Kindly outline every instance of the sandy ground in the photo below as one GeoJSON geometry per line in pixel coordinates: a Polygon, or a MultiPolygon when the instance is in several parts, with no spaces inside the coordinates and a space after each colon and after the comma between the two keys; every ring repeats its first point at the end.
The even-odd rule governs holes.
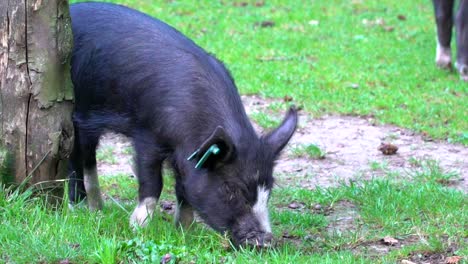
{"type": "MultiPolygon", "coordinates": [[[[340,182],[352,179],[369,179],[373,177],[382,177],[392,173],[392,175],[411,176],[411,173],[418,169],[417,161],[436,161],[445,172],[452,172],[458,174],[461,178],[453,186],[468,191],[468,148],[461,145],[456,145],[438,141],[433,141],[411,131],[390,125],[377,126],[372,118],[366,118],[351,116],[325,116],[318,118],[313,118],[301,112],[299,119],[299,127],[275,168],[275,172],[280,175],[288,175],[298,180],[302,186],[312,188],[316,186],[326,187],[334,186],[340,182]],[[298,158],[291,155],[290,149],[298,144],[315,144],[326,152],[325,159],[316,159],[298,158]],[[398,147],[396,155],[385,155],[378,149],[382,143],[390,143],[398,147]]],[[[265,108],[272,102],[255,97],[243,97],[248,112],[261,111],[269,111],[265,108]]]]}

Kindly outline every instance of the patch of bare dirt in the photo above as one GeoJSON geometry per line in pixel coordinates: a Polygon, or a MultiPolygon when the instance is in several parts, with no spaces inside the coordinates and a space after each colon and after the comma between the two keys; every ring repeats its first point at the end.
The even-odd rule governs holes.
{"type": "MultiPolygon", "coordinates": [[[[417,169],[416,160],[436,160],[445,171],[454,172],[460,174],[460,181],[454,186],[465,191],[468,191],[468,147],[435,141],[428,141],[423,136],[399,127],[388,125],[374,125],[374,119],[351,116],[325,116],[318,118],[313,118],[302,112],[299,118],[299,126],[291,141],[281,157],[275,169],[275,173],[279,175],[291,175],[285,178],[286,183],[299,184],[304,187],[312,188],[316,186],[327,187],[336,185],[341,181],[346,181],[354,179],[367,179],[386,176],[391,171],[405,176],[409,171],[417,169]],[[325,159],[294,158],[290,152],[291,147],[298,144],[316,144],[326,152],[325,159]],[[394,155],[384,155],[379,149],[384,142],[388,142],[399,148],[394,155]]],[[[268,112],[267,107],[274,100],[267,100],[254,96],[242,96],[248,113],[261,111],[268,112]]],[[[263,129],[257,127],[260,132],[263,129]]]]}
{"type": "MultiPolygon", "coordinates": [[[[290,143],[278,162],[275,171],[280,180],[280,184],[300,185],[307,188],[336,186],[340,181],[346,181],[358,179],[369,179],[373,177],[384,177],[390,172],[394,172],[400,175],[407,175],[407,172],[417,169],[418,164],[414,160],[436,160],[445,171],[452,171],[460,174],[460,180],[449,185],[468,192],[468,147],[436,141],[429,141],[420,135],[405,129],[389,125],[375,125],[373,118],[366,118],[350,116],[325,116],[318,118],[313,118],[304,113],[300,113],[299,126],[290,143]],[[316,144],[326,152],[325,159],[312,159],[291,155],[291,148],[298,144],[316,144]],[[383,142],[390,143],[398,148],[397,152],[392,155],[384,155],[379,148],[383,142]]],[[[117,164],[111,164],[99,162],[98,169],[100,175],[121,173],[132,175],[132,156],[124,151],[131,145],[125,137],[113,134],[107,134],[101,139],[100,146],[113,145],[117,164]]],[[[242,96],[243,101],[248,113],[269,111],[266,106],[276,101],[261,98],[256,96],[242,96]]],[[[283,113],[278,114],[272,113],[280,118],[283,113]]],[[[256,126],[259,133],[264,130],[256,126]]]]}
{"type": "MultiPolygon", "coordinates": [[[[356,255],[364,255],[377,258],[388,254],[389,252],[422,243],[427,244],[426,238],[415,234],[397,238],[387,237],[374,241],[367,241],[350,246],[349,249],[356,255]]],[[[407,256],[401,257],[401,261],[396,263],[409,264],[437,264],[460,263],[458,262],[464,258],[462,256],[458,256],[454,253],[459,250],[459,246],[448,241],[448,237],[443,237],[444,243],[448,244],[448,247],[442,251],[418,250],[410,252],[407,256]]]]}
{"type": "Polygon", "coordinates": [[[339,201],[338,203],[334,204],[333,209],[330,214],[327,215],[327,221],[328,223],[327,230],[330,235],[336,234],[340,234],[350,232],[355,232],[357,229],[357,222],[360,216],[357,207],[353,203],[346,201],[339,201]]]}
{"type": "Polygon", "coordinates": [[[98,161],[98,175],[112,175],[119,174],[134,175],[132,167],[133,167],[133,157],[127,150],[132,147],[132,145],[129,139],[123,135],[111,133],[107,133],[101,137],[98,148],[112,147],[114,155],[116,162],[112,163],[100,161],[98,161]]]}
{"type": "Polygon", "coordinates": [[[400,238],[396,239],[390,238],[396,241],[391,243],[386,242],[385,238],[379,240],[373,241],[368,241],[360,243],[356,245],[351,246],[351,250],[353,251],[355,255],[366,255],[372,257],[377,257],[385,255],[394,250],[402,249],[402,248],[419,243],[425,239],[419,237],[415,235],[411,235],[404,238],[400,238]]]}
{"type": "MultiPolygon", "coordinates": [[[[409,263],[422,264],[439,264],[460,263],[458,262],[464,258],[457,256],[453,256],[456,249],[455,247],[450,247],[444,252],[434,252],[416,251],[411,253],[408,257],[404,259],[401,263],[406,263],[411,264],[409,263]]],[[[462,263],[464,262],[459,262],[462,263]]]]}

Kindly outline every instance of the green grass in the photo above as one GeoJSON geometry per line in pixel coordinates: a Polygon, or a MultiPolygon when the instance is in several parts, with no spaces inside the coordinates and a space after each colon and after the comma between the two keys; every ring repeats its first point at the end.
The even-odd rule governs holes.
{"type": "Polygon", "coordinates": [[[102,190],[110,196],[113,197],[118,197],[122,201],[133,201],[137,195],[138,185],[136,179],[125,174],[119,174],[115,175],[106,175],[105,177],[101,177],[100,181],[102,184],[102,190]]]}
{"type": "MultiPolygon", "coordinates": [[[[289,187],[275,188],[270,205],[273,229],[277,241],[274,248],[260,252],[244,249],[236,250],[229,246],[229,240],[199,223],[186,230],[174,227],[172,215],[159,212],[147,228],[134,231],[128,224],[129,216],[135,205],[136,188],[134,179],[121,175],[102,177],[101,183],[107,200],[103,212],[90,212],[85,208],[69,209],[66,203],[54,210],[44,202],[44,197],[30,190],[23,192],[13,191],[4,187],[0,188],[0,224],[2,228],[0,235],[0,262],[15,263],[47,262],[54,263],[67,259],[74,263],[155,263],[168,253],[179,263],[220,263],[244,263],[254,261],[264,263],[357,263],[393,263],[408,256],[411,252],[446,253],[449,247],[456,249],[449,254],[467,256],[466,233],[466,195],[461,192],[444,186],[445,180],[454,176],[442,171],[433,162],[423,162],[422,167],[411,172],[413,176],[411,181],[394,181],[377,179],[369,181],[359,181],[332,188],[311,190],[289,187]],[[318,211],[314,210],[318,203],[323,208],[335,208],[342,201],[354,204],[359,215],[355,220],[355,227],[347,232],[331,232],[328,227],[334,219],[327,216],[326,210],[318,211]],[[366,245],[375,244],[384,236],[392,236],[404,243],[410,240],[405,247],[396,247],[384,255],[365,254],[366,245]],[[300,202],[303,206],[297,209],[287,208],[291,202],[300,202]],[[410,241],[411,236],[419,238],[410,241]],[[28,254],[24,254],[26,246],[28,254]]],[[[174,180],[165,176],[166,182],[161,200],[174,200],[173,189],[174,180]]]]}
{"type": "Polygon", "coordinates": [[[277,127],[280,123],[281,121],[280,119],[265,113],[259,112],[255,112],[250,115],[253,121],[263,128],[269,130],[270,130],[277,127]]]}
{"type": "Polygon", "coordinates": [[[375,171],[380,170],[388,170],[388,164],[385,162],[381,162],[373,161],[369,163],[371,170],[375,171]]]}
{"type": "Polygon", "coordinates": [[[281,98],[289,95],[295,104],[303,106],[304,110],[315,115],[331,113],[374,116],[379,123],[389,123],[408,128],[435,138],[468,144],[467,100],[468,84],[461,82],[456,74],[437,69],[434,62],[435,52],[435,29],[432,5],[426,1],[346,1],[340,0],[304,2],[299,0],[289,1],[271,0],[260,6],[255,5],[258,1],[160,1],[112,0],[135,8],[163,20],[178,29],[208,51],[215,54],[228,65],[242,93],[281,98]],[[263,21],[274,21],[272,28],[257,26],[263,21]],[[374,22],[383,18],[384,26],[374,22]],[[246,2],[246,7],[234,3],[246,2]],[[406,20],[399,20],[398,15],[403,15],[406,20]]]}
{"type": "Polygon", "coordinates": [[[318,146],[314,144],[300,144],[293,147],[292,148],[292,154],[297,157],[308,157],[314,159],[324,159],[326,154],[327,153],[318,146]]]}

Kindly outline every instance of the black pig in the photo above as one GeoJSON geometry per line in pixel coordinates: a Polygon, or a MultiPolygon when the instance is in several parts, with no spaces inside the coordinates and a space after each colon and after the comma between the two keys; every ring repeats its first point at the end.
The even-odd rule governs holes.
{"type": "Polygon", "coordinates": [[[280,126],[268,134],[258,137],[248,119],[233,79],[222,63],[172,27],[158,20],[136,11],[122,6],[102,3],[80,3],[71,6],[72,26],[74,37],[74,48],[72,58],[72,79],[75,91],[75,107],[73,117],[75,128],[75,146],[71,157],[70,198],[73,204],[87,197],[90,209],[101,209],[103,204],[97,179],[95,151],[101,134],[108,129],[131,137],[136,153],[136,172],[139,184],[139,203],[131,216],[130,222],[144,227],[153,214],[163,186],[162,167],[163,160],[169,160],[175,173],[177,202],[176,223],[186,225],[193,221],[193,209],[215,230],[229,233],[236,244],[268,245],[272,238],[267,206],[273,183],[272,173],[275,159],[294,133],[297,122],[297,111],[292,107],[280,126]]]}

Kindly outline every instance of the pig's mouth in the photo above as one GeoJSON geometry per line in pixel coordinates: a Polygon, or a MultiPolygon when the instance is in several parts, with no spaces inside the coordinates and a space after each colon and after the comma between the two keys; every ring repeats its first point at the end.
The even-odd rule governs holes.
{"type": "Polygon", "coordinates": [[[271,247],[273,237],[271,233],[261,232],[257,232],[253,231],[248,233],[243,236],[238,236],[234,234],[233,234],[232,238],[235,245],[238,246],[245,247],[243,246],[258,248],[266,248],[271,247]]]}
{"type": "Polygon", "coordinates": [[[231,233],[232,240],[236,246],[248,246],[258,248],[262,248],[271,247],[273,237],[270,232],[266,232],[260,229],[258,221],[252,216],[248,216],[240,219],[235,226],[233,226],[231,233]]]}

